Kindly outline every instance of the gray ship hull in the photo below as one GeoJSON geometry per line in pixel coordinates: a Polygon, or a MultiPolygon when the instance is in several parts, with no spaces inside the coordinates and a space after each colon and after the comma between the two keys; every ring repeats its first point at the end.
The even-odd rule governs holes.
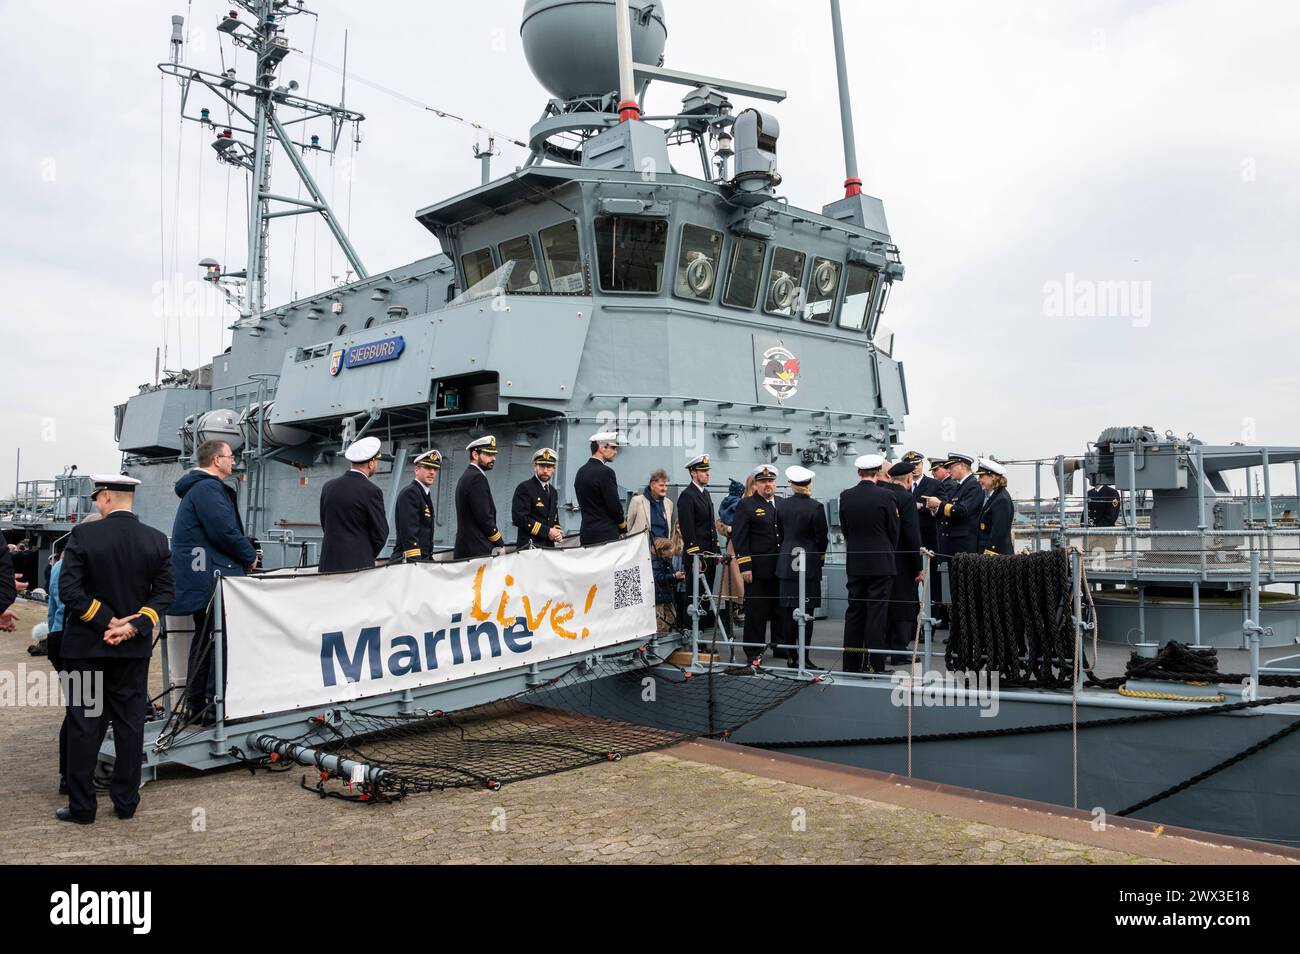
{"type": "MultiPolygon", "coordinates": [[[[1233,713],[1140,722],[1078,731],[1078,808],[1112,815],[1207,769],[1244,750],[1300,718],[1300,706],[1282,705],[1233,713]]],[[[891,684],[840,676],[831,684],[808,689],[738,732],[734,741],[774,746],[780,751],[907,776],[908,745],[799,746],[797,741],[906,736],[908,708],[895,704],[891,684]]],[[[1154,822],[1285,844],[1300,844],[1300,736],[1292,735],[1195,785],[1130,816],[1154,822]]],[[[1074,805],[1071,731],[919,743],[912,745],[912,775],[917,778],[1068,806],[1074,805]]],[[[979,707],[912,707],[912,735],[1006,729],[1071,721],[1069,694],[1026,692],[1000,692],[996,717],[981,718],[979,707]]],[[[1084,693],[1077,713],[1080,723],[1179,707],[1178,703],[1150,703],[1138,708],[1121,707],[1113,693],[1084,693]]]]}

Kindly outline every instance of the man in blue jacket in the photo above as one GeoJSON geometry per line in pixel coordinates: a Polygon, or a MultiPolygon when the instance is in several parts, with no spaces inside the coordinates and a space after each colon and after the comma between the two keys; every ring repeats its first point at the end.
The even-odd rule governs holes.
{"type": "Polygon", "coordinates": [[[255,546],[245,534],[238,512],[236,491],[223,482],[232,475],[235,459],[229,443],[211,439],[200,444],[197,453],[198,467],[181,477],[175,484],[175,493],[182,499],[174,521],[171,543],[172,567],[176,590],[175,599],[169,610],[169,615],[193,615],[194,633],[190,647],[185,697],[190,713],[210,722],[213,717],[205,712],[215,696],[215,671],[211,664],[209,610],[216,571],[225,576],[240,576],[257,565],[255,546]]]}

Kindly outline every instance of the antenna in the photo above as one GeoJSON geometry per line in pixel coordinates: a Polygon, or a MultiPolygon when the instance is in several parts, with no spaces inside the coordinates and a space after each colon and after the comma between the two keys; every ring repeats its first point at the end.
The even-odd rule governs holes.
{"type": "Polygon", "coordinates": [[[845,178],[844,185],[846,198],[860,195],[862,183],[858,176],[854,130],[849,89],[839,0],[830,0],[832,27],[845,161],[845,178]]]}
{"type": "Polygon", "coordinates": [[[334,106],[297,95],[297,82],[276,86],[276,71],[292,50],[282,25],[288,17],[301,14],[318,15],[299,2],[291,6],[281,0],[234,0],[234,5],[251,15],[245,21],[233,7],[216,27],[236,45],[252,51],[256,61],[253,81],[240,80],[232,68],[218,74],[180,64],[183,17],[172,16],[171,61],[159,65],[160,71],[177,79],[181,89],[181,117],[207,127],[216,135],[212,145],[220,161],[251,172],[247,244],[247,264],[243,272],[212,269],[205,258],[206,277],[240,309],[241,319],[234,327],[249,327],[253,335],[260,335],[264,308],[269,229],[272,218],[309,213],[321,214],[352,269],[361,279],[369,275],[340,223],[302,157],[307,151],[335,155],[344,123],[358,125],[366,117],[339,104],[334,106]],[[277,140],[306,189],[308,200],[270,192],[271,139],[277,140]],[[196,84],[232,110],[230,125],[217,125],[208,106],[190,111],[190,95],[196,84]],[[293,139],[285,127],[302,125],[314,118],[329,118],[332,128],[327,143],[314,133],[304,143],[293,139]],[[233,290],[242,279],[242,295],[233,290]]]}
{"type": "Polygon", "coordinates": [[[499,152],[495,145],[495,137],[489,133],[486,147],[481,147],[477,141],[474,146],[473,155],[481,161],[482,184],[487,185],[490,181],[490,165],[491,157],[499,152]]]}
{"type": "Polygon", "coordinates": [[[184,17],[180,15],[171,16],[172,28],[170,59],[171,63],[176,64],[181,63],[184,43],[184,17]]]}

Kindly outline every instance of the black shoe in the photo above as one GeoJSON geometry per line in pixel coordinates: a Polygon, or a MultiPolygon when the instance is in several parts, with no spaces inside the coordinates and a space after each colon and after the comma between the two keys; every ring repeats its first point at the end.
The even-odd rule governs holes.
{"type": "Polygon", "coordinates": [[[84,825],[93,824],[94,819],[83,819],[75,817],[72,813],[70,807],[61,807],[56,810],[55,816],[58,821],[69,822],[84,825]]]}
{"type": "Polygon", "coordinates": [[[66,778],[61,776],[58,785],[58,794],[64,795],[68,795],[68,788],[66,778]]]}
{"type": "Polygon", "coordinates": [[[134,809],[129,812],[127,812],[122,809],[115,806],[114,809],[114,813],[116,817],[122,820],[128,820],[132,819],[135,813],[134,809]]]}

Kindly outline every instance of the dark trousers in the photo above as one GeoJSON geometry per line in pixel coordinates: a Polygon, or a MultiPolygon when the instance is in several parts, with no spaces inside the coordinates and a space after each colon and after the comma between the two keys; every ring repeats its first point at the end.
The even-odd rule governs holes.
{"type": "Polygon", "coordinates": [[[848,601],[844,626],[844,649],[843,670],[847,672],[884,671],[884,661],[882,656],[869,656],[862,649],[884,649],[889,599],[893,580],[893,576],[876,576],[856,577],[850,576],[847,581],[848,601]]]}
{"type": "Polygon", "coordinates": [[[782,615],[779,603],[779,580],[775,578],[760,578],[756,576],[745,587],[745,620],[743,636],[747,658],[757,658],[764,653],[769,642],[774,646],[782,641],[782,615]],[[767,635],[770,627],[770,639],[767,635]]]}
{"type": "Polygon", "coordinates": [[[201,712],[215,697],[215,668],[212,664],[212,647],[208,623],[208,609],[193,613],[194,631],[189,647],[185,693],[186,703],[191,713],[201,712]]]}
{"type": "MultiPolygon", "coordinates": [[[[783,621],[783,635],[781,650],[786,657],[792,660],[797,659],[798,645],[798,626],[793,617],[795,606],[782,607],[783,621]]],[[[805,659],[810,651],[807,649],[814,644],[814,619],[808,618],[804,622],[805,642],[805,659]]],[[[811,608],[805,608],[805,612],[811,616],[811,608]]]]}
{"type": "Polygon", "coordinates": [[[71,699],[67,710],[68,738],[67,744],[69,805],[74,818],[93,822],[97,808],[93,777],[100,749],[110,723],[113,727],[115,758],[109,793],[115,807],[125,814],[133,814],[139,801],[149,658],[103,658],[97,659],[65,659],[64,664],[69,672],[80,673],[83,683],[92,679],[95,672],[102,672],[102,694],[97,701],[102,709],[97,716],[91,714],[85,698],[71,699]]]}
{"type": "MultiPolygon", "coordinates": [[[[65,672],[61,651],[62,632],[53,632],[48,634],[47,643],[47,655],[54,670],[61,675],[65,672]]],[[[59,774],[61,779],[66,779],[67,771],[67,747],[68,721],[65,708],[65,716],[60,726],[58,742],[58,758],[59,774]]]]}
{"type": "Polygon", "coordinates": [[[950,613],[948,595],[944,590],[944,583],[946,578],[950,583],[950,555],[938,554],[933,559],[931,569],[932,589],[931,608],[932,616],[939,622],[945,625],[949,625],[950,613]],[[944,572],[943,567],[948,567],[948,574],[944,572]]]}

